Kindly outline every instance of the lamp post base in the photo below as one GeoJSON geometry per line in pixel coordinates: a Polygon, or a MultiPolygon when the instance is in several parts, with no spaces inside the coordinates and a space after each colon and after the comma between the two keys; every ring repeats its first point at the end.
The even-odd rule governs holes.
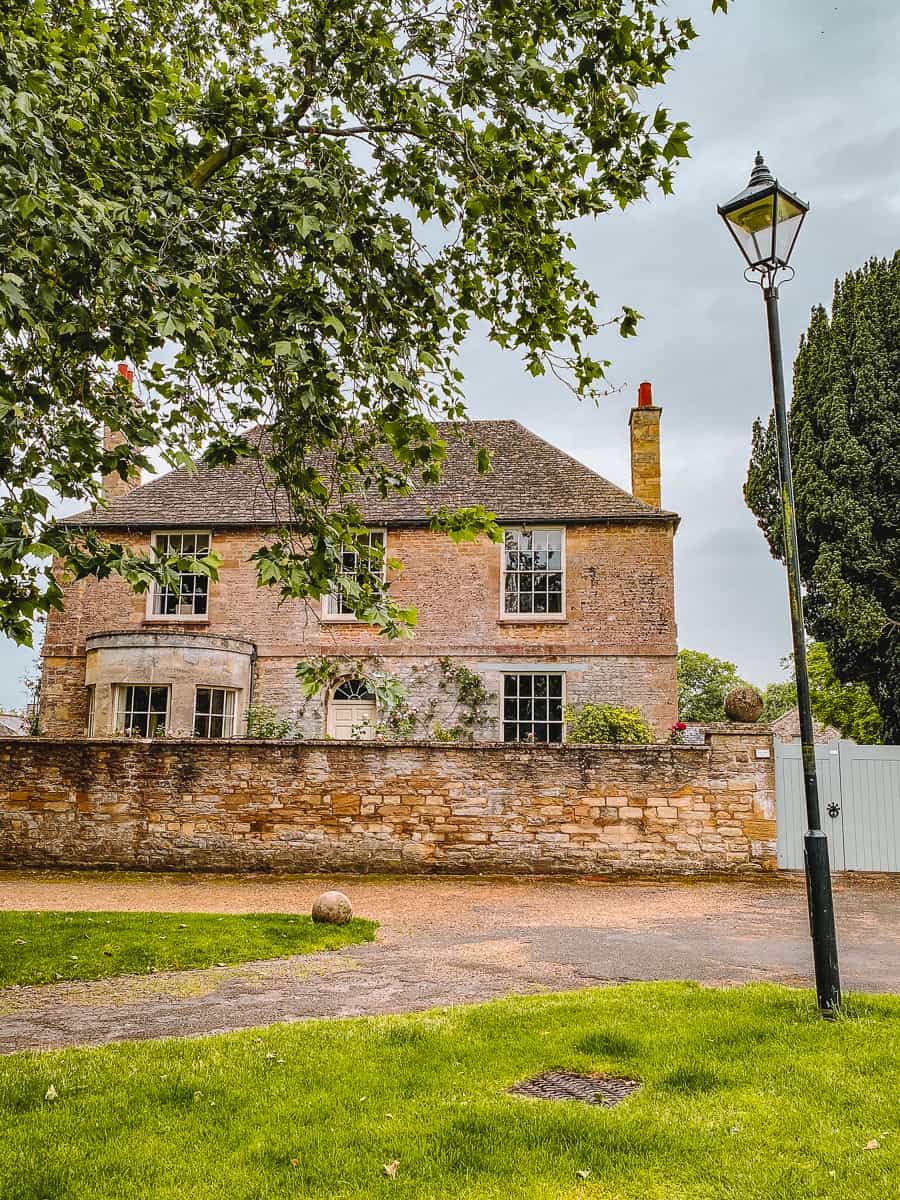
{"type": "Polygon", "coordinates": [[[836,933],[830,875],[827,837],[822,830],[808,830],[804,837],[804,852],[810,926],[814,957],[814,966],[819,1012],[826,1017],[836,1017],[841,1005],[841,994],[836,933]]]}

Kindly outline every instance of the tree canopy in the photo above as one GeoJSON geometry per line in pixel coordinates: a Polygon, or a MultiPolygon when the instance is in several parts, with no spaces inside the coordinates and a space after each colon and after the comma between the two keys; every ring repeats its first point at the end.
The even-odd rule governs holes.
{"type": "MultiPolygon", "coordinates": [[[[497,345],[519,351],[531,373],[555,372],[581,396],[599,391],[607,364],[593,355],[590,343],[604,322],[632,334],[639,314],[610,304],[574,269],[572,222],[671,188],[673,162],[687,153],[687,127],[644,99],[695,35],[689,21],[662,17],[658,0],[266,0],[11,0],[0,33],[0,628],[25,642],[34,616],[61,603],[60,580],[41,565],[53,556],[73,576],[118,571],[139,589],[165,568],[89,532],[62,528],[51,516],[56,500],[98,503],[100,475],[149,467],[151,453],[168,465],[185,465],[201,451],[212,466],[255,455],[286,496],[290,511],[256,553],[258,578],[289,596],[318,596],[334,587],[342,542],[361,536],[361,514],[347,498],[362,487],[388,491],[435,479],[445,450],[433,422],[465,416],[456,351],[476,320],[497,345]],[[120,359],[134,368],[139,405],[113,368],[120,359]],[[103,426],[122,433],[122,446],[102,449],[103,426]],[[255,422],[267,425],[267,439],[242,436],[255,422]],[[329,469],[309,464],[312,450],[325,453],[329,469]]],[[[391,606],[375,563],[369,580],[349,582],[353,610],[396,634],[412,616],[391,606]]],[[[493,529],[489,513],[436,514],[460,538],[493,529]]],[[[194,569],[216,572],[214,557],[194,569]]]]}
{"type": "MultiPolygon", "coordinates": [[[[830,317],[823,307],[815,308],[795,362],[790,427],[796,498],[796,519],[808,632],[825,646],[839,682],[865,684],[882,717],[887,740],[900,741],[900,381],[900,251],[890,260],[874,260],[836,282],[830,317]]],[[[774,424],[754,422],[753,447],[744,494],[776,557],[784,557],[774,424]]]]}
{"type": "Polygon", "coordinates": [[[677,655],[677,686],[679,719],[685,721],[712,722],[725,720],[724,698],[733,687],[750,686],[738,674],[736,664],[699,651],[682,648],[677,655]]]}

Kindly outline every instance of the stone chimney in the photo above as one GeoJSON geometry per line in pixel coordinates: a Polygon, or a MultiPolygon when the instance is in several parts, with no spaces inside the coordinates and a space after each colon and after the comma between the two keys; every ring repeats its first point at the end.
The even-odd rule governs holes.
{"type": "MultiPolygon", "coordinates": [[[[102,492],[105,499],[108,503],[120,498],[141,485],[141,474],[138,470],[131,473],[127,479],[123,480],[117,471],[113,471],[103,477],[102,486],[102,492]]],[[[112,450],[125,443],[125,438],[120,432],[104,428],[103,450],[112,450]]],[[[130,388],[133,380],[133,371],[124,363],[119,363],[117,369],[118,375],[130,388]]]]}
{"type": "Polygon", "coordinates": [[[661,507],[660,428],[661,408],[653,405],[651,383],[642,381],[638,390],[638,405],[631,410],[629,423],[630,433],[632,492],[635,498],[657,508],[661,507]]]}

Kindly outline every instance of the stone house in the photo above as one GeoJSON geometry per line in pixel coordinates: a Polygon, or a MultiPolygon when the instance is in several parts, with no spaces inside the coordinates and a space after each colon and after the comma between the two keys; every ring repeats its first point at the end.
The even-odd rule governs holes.
{"type": "MultiPolygon", "coordinates": [[[[83,580],[66,587],[64,612],[50,614],[43,654],[41,727],[50,737],[105,737],[121,733],[212,738],[244,736],[249,705],[273,709],[306,737],[372,736],[382,718],[371,684],[376,674],[392,676],[406,686],[417,738],[444,737],[460,724],[479,741],[564,741],[564,706],[592,700],[638,708],[663,741],[676,714],[673,539],[679,518],[660,507],[660,408],[653,405],[649,384],[643,384],[630,418],[632,491],[627,493],[513,421],[472,421],[462,438],[455,426],[442,427],[448,452],[441,482],[403,495],[355,497],[374,538],[406,569],[386,574],[392,596],[419,611],[414,637],[390,641],[343,611],[338,597],[281,603],[273,590],[258,587],[250,556],[272,527],[273,497],[254,461],[215,469],[177,470],[145,484],[112,476],[105,481],[108,506],[68,519],[135,548],[162,546],[200,556],[212,547],[223,561],[217,582],[184,574],[178,594],[159,589],[138,596],[120,578],[83,580]],[[502,546],[486,539],[459,544],[429,529],[429,515],[441,507],[480,504],[494,513],[505,531],[502,546]],[[333,658],[339,671],[326,691],[306,701],[295,672],[299,659],[333,658]],[[493,452],[493,468],[486,476],[477,473],[471,439],[493,452]],[[474,678],[482,698],[477,713],[466,706],[464,682],[474,678]]],[[[353,572],[355,548],[348,548],[344,569],[353,572]]]]}

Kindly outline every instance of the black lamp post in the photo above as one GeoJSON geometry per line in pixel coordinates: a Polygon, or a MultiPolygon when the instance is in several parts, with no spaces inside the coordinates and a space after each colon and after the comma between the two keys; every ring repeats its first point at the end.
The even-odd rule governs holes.
{"type": "Polygon", "coordinates": [[[787,568],[808,829],[803,839],[808,901],[818,1003],[822,1015],[833,1015],[840,1006],[841,996],[827,839],[822,829],[817,784],[813,720],[810,699],[790,445],[785,394],[776,280],[780,271],[794,272],[788,262],[809,205],[780,186],[758,152],[748,186],[718,210],[747,262],[745,278],[762,286],[767,316],[778,448],[778,463],[783,519],[785,563],[787,568]]]}

